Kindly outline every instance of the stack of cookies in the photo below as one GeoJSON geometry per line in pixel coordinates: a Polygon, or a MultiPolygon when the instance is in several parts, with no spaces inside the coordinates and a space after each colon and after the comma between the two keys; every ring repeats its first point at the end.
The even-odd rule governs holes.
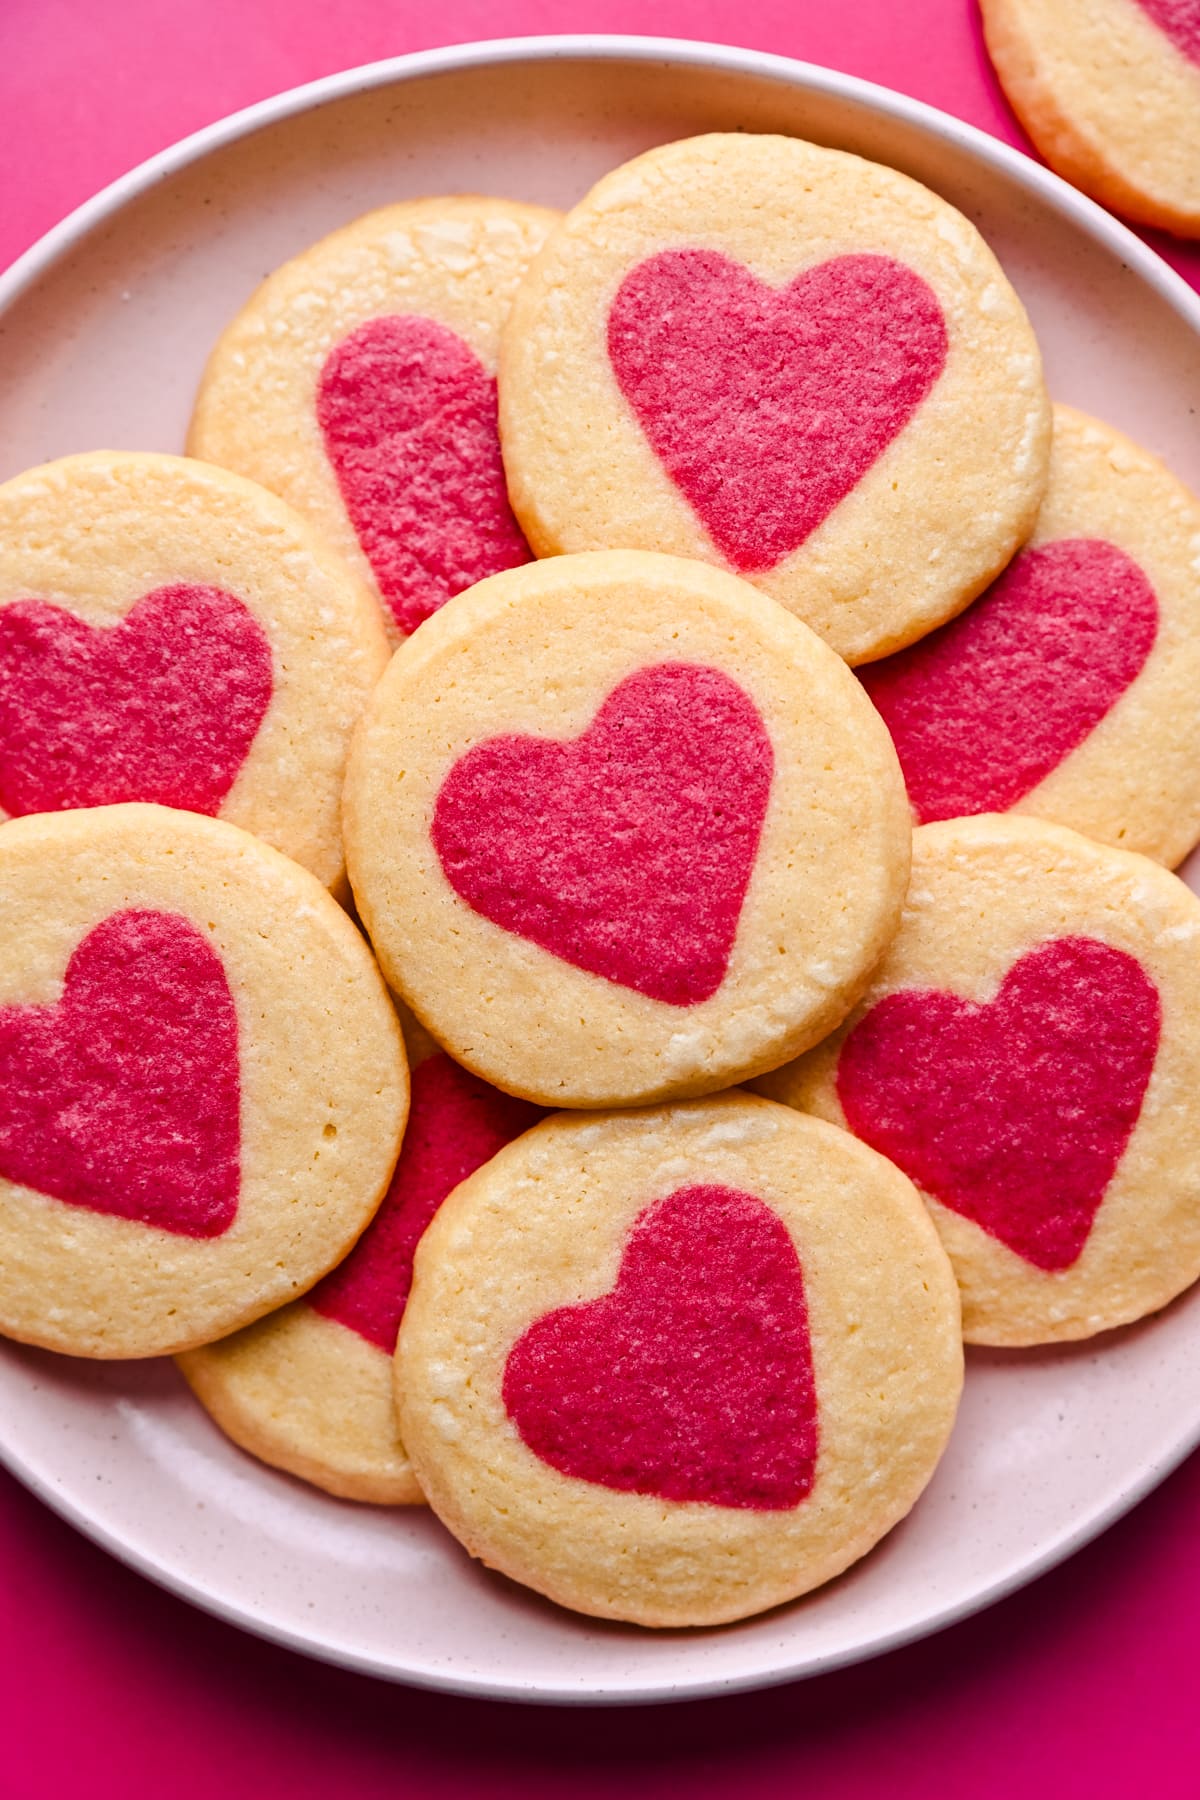
{"type": "Polygon", "coordinates": [[[184,456],[87,453],[30,472],[0,488],[0,1164],[0,1332],[68,1355],[174,1356],[203,1406],[243,1449],[340,1497],[379,1504],[427,1503],[476,1557],[577,1611],[654,1626],[716,1625],[797,1597],[864,1555],[916,1503],[948,1442],[963,1381],[963,1342],[1027,1346],[1092,1335],[1159,1309],[1200,1276],[1200,903],[1170,870],[1200,837],[1200,507],[1148,451],[1050,399],[1023,307],[970,222],[893,169],[788,138],[723,134],[660,147],[609,175],[564,218],[521,203],[463,198],[401,203],[349,225],[270,277],[213,349],[184,456]]]}

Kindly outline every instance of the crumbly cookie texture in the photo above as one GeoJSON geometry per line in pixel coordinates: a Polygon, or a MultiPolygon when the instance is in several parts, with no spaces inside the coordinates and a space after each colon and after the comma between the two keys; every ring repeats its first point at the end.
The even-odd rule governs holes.
{"type": "Polygon", "coordinates": [[[369,949],[342,909],[312,876],[234,825],[164,808],[135,804],[17,819],[0,827],[0,1332],[77,1356],[126,1357],[174,1353],[223,1336],[296,1297],[344,1256],[378,1206],[396,1158],[408,1104],[407,1063],[394,1011],[369,949]]]}
{"type": "Polygon", "coordinates": [[[530,555],[508,506],[496,430],[495,378],[500,331],[520,277],[560,215],[536,206],[492,198],[457,196],[407,201],[379,209],[328,236],[270,275],[224,332],[209,359],[187,440],[192,454],[247,474],[289,501],[316,524],[375,592],[393,641],[407,633],[451,593],[530,555]]]}
{"type": "Polygon", "coordinates": [[[345,882],[338,807],[350,734],[388,659],[388,646],[370,596],[306,521],[274,495],[237,475],[191,459],[148,453],[94,451],[30,470],[0,487],[0,805],[19,814],[140,801],[209,813],[261,837],[334,888],[345,882]]]}
{"type": "Polygon", "coordinates": [[[999,581],[963,615],[905,652],[862,671],[864,684],[896,740],[917,822],[1007,809],[1067,825],[1099,840],[1175,866],[1200,839],[1200,719],[1192,702],[1200,677],[1200,503],[1154,456],[1111,427],[1062,405],[1056,407],[1050,482],[1032,537],[999,581]]]}
{"type": "Polygon", "coordinates": [[[501,1094],[449,1061],[409,1015],[403,1023],[413,1078],[408,1123],[399,1161],[380,1208],[349,1256],[302,1299],[222,1341],[180,1356],[179,1366],[201,1402],[224,1431],[246,1451],[340,1497],[382,1504],[418,1504],[423,1498],[396,1425],[391,1358],[409,1290],[414,1249],[431,1216],[454,1186],[540,1117],[540,1110],[501,1094]]]}
{"type": "Polygon", "coordinates": [[[924,1194],[959,1277],[967,1341],[1014,1346],[1086,1337],[1160,1309],[1200,1275],[1200,1145],[1192,1100],[1200,1077],[1200,901],[1173,875],[1143,857],[1101,846],[1063,827],[1005,814],[934,824],[915,833],[913,875],[901,928],[857,1009],[827,1042],[757,1085],[770,1096],[856,1131],[906,1169],[924,1194]]]}
{"type": "Polygon", "coordinates": [[[703,564],[629,551],[554,558],[497,576],[451,602],[398,651],[355,738],[345,796],[345,835],[356,902],[388,979],[449,1054],[495,1085],[545,1105],[604,1106],[708,1092],[780,1063],[830,1030],[852,1005],[894,930],[907,876],[911,827],[899,769],[885,729],[845,667],[806,627],[745,583],[703,564]]]}
{"type": "Polygon", "coordinates": [[[1140,222],[1190,237],[1200,235],[1200,28],[1195,10],[1186,0],[981,0],[986,43],[996,72],[1019,119],[1051,167],[1094,198],[1140,222]]]}
{"type": "Polygon", "coordinates": [[[909,1181],[850,1137],[752,1096],[734,1093],[672,1107],[598,1116],[556,1115],[513,1144],[451,1195],[422,1242],[396,1360],[401,1429],[431,1506],[475,1557],[582,1613],[662,1627],[715,1624],[748,1616],[814,1588],[866,1553],[913,1505],[936,1465],[952,1425],[963,1377],[958,1298],[948,1261],[909,1181]],[[744,1304],[750,1274],[757,1306],[744,1304]]]}
{"type": "Polygon", "coordinates": [[[500,429],[514,508],[539,555],[625,545],[695,557],[734,569],[798,615],[852,664],[902,648],[962,609],[1000,571],[1031,529],[1045,485],[1051,421],[1037,344],[1021,304],[975,227],[934,193],[895,171],[845,153],[774,135],[712,134],[652,150],[605,177],[552,234],[520,287],[504,335],[500,367],[500,429]]]}

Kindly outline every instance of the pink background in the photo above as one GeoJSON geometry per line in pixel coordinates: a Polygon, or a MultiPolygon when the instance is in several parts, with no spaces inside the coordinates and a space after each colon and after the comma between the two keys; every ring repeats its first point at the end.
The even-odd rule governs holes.
{"type": "MultiPolygon", "coordinates": [[[[765,1694],[639,1712],[538,1711],[426,1696],[325,1669],[242,1636],[162,1594],[85,1542],[0,1475],[0,1795],[5,1800],[171,1796],[171,1800],[287,1795],[289,1800],[473,1796],[718,1796],[954,1797],[1196,1795],[1200,1718],[1194,1695],[1200,1652],[1200,1458],[1195,1458],[1126,1521],[1029,1591],[929,1642],[853,1671],[765,1694]]],[[[0,266],[105,182],[183,134],[256,99],[342,67],[440,43],[544,31],[650,31],[769,49],[853,72],[912,94],[1022,144],[981,52],[973,0],[844,0],[663,0],[653,12],[635,0],[458,0],[391,6],[370,0],[0,0],[0,266]]],[[[1200,252],[1152,239],[1200,289],[1200,252]]]]}

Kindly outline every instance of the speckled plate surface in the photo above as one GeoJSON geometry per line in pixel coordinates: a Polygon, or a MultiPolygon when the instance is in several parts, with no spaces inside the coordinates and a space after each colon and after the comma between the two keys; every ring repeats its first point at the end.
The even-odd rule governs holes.
{"type": "MultiPolygon", "coordinates": [[[[336,226],[387,200],[458,189],[567,205],[606,169],[654,143],[714,128],[788,131],[889,162],[933,186],[979,223],[1024,298],[1042,342],[1054,396],[1099,413],[1154,448],[1200,488],[1200,299],[1132,235],[1042,169],[983,135],[917,103],[838,75],[746,51],[613,38],[512,42],[424,54],[340,76],[265,104],[194,137],[105,191],[0,279],[0,477],[68,451],[99,447],[180,449],[200,368],[218,331],[268,269],[336,226]]],[[[573,1617],[472,1566],[430,1517],[340,1504],[251,1462],[219,1436],[168,1364],[90,1365],[0,1345],[0,1459],[52,1506],[131,1565],[221,1616],[303,1651],[382,1676],[471,1693],[556,1701],[658,1700],[763,1685],[845,1664],[928,1633],[1011,1591],[1085,1542],[1161,1480],[1200,1438],[1200,1291],[1152,1321],[1087,1345],[1047,1353],[972,1353],[962,1412],[947,1456],[913,1516],[855,1570],[807,1600],[730,1629],[653,1634],[573,1617]]]]}

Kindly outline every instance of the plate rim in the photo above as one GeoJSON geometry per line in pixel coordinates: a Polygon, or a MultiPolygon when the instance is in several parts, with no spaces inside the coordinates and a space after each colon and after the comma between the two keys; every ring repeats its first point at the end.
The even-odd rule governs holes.
{"type": "MultiPolygon", "coordinates": [[[[173,175],[260,130],[356,94],[471,69],[560,60],[651,62],[761,77],[795,89],[851,102],[924,131],[1007,177],[1109,249],[1162,298],[1200,338],[1200,294],[1133,230],[1026,153],[931,105],[868,80],[771,52],[651,35],[577,33],[482,40],[399,55],[331,74],[283,91],[208,124],[133,167],[69,213],[0,273],[0,322],[29,289],[105,221],[173,175]]],[[[1159,1486],[1200,1443],[1200,1416],[1188,1434],[1140,1472],[1136,1480],[1032,1559],[971,1596],[884,1634],[870,1643],[742,1674],[592,1687],[560,1687],[467,1675],[448,1669],[407,1668],[280,1624],[209,1590],[90,1515],[83,1505],[56,1487],[53,1477],[0,1438],[0,1464],[46,1506],[100,1548],[171,1594],[257,1637],[320,1661],[378,1678],[462,1697],[557,1705],[642,1705],[683,1701],[778,1686],[874,1659],[954,1625],[1016,1592],[1083,1548],[1159,1486]]]]}
{"type": "Polygon", "coordinates": [[[134,166],[71,211],[0,273],[0,317],[61,257],[112,214],[190,164],[260,130],[336,100],[384,86],[467,69],[536,60],[657,61],[764,76],[779,83],[853,101],[937,135],[1002,172],[1118,252],[1189,323],[1200,332],[1200,294],[1128,225],[1028,154],[930,104],[871,81],[780,54],[696,40],[649,35],[578,33],[488,39],[399,55],[328,75],[283,91],[203,126],[134,166]]]}
{"type": "Polygon", "coordinates": [[[396,1684],[463,1697],[537,1705],[604,1707],[677,1703],[774,1688],[869,1662],[957,1625],[1020,1591],[1094,1541],[1159,1487],[1200,1444],[1200,1417],[1188,1435],[1142,1471],[1137,1480],[1050,1545],[1041,1554],[964,1599],[879,1636],[867,1646],[848,1647],[770,1669],[674,1682],[640,1682],[628,1686],[570,1687],[469,1676],[447,1669],[398,1667],[380,1657],[292,1629],[214,1593],[109,1528],[68,1495],[56,1489],[52,1478],[0,1439],[0,1466],[16,1478],[31,1494],[92,1543],[169,1594],[250,1635],[323,1663],[396,1684]]]}

